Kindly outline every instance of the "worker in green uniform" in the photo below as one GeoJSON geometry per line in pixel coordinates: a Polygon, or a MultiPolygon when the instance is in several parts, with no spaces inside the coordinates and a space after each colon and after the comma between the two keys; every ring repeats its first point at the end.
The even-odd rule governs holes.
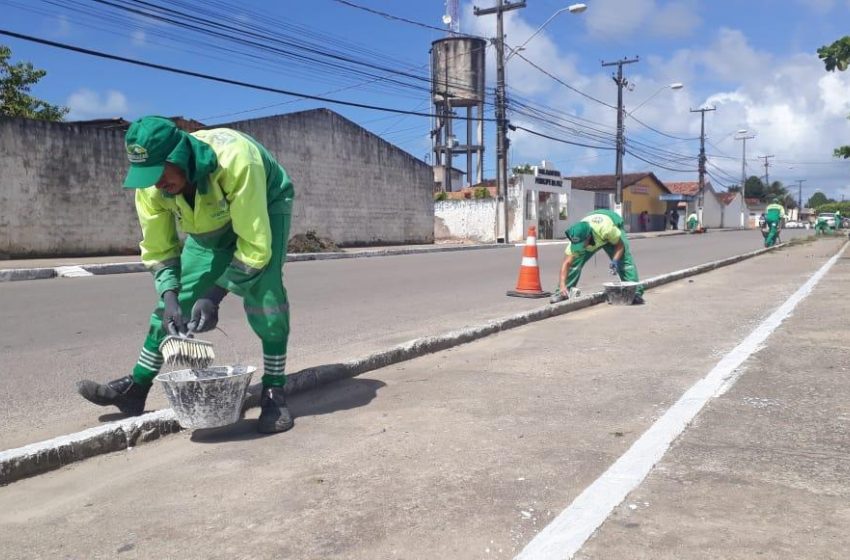
{"type": "MultiPolygon", "coordinates": [[[[550,301],[555,303],[568,299],[570,288],[576,287],[579,281],[582,268],[599,249],[603,249],[611,259],[610,267],[613,274],[617,274],[622,281],[639,282],[638,273],[633,258],[621,216],[611,210],[601,209],[593,212],[566,230],[566,236],[568,241],[560,272],[559,285],[550,301]]],[[[638,285],[633,304],[643,304],[643,285],[638,285]]]]}
{"type": "Polygon", "coordinates": [[[687,221],[687,225],[688,231],[692,233],[696,231],[699,223],[697,213],[693,211],[688,217],[687,221]]]}
{"type": "Polygon", "coordinates": [[[781,203],[781,199],[776,198],[766,208],[765,215],[766,224],[768,228],[768,232],[765,238],[765,247],[770,247],[774,245],[778,239],[781,222],[785,217],[785,210],[781,203]]]}
{"type": "Polygon", "coordinates": [[[843,224],[842,223],[842,218],[839,210],[836,210],[834,217],[834,222],[836,231],[842,228],[843,224]]]}
{"type": "Polygon", "coordinates": [[[143,263],[152,272],[159,301],[151,317],[149,329],[132,374],[104,384],[88,381],[78,382],[78,392],[89,401],[102,406],[114,405],[127,415],[142,414],[150,385],[164,363],[159,345],[166,335],[200,333],[211,330],[217,325],[219,304],[230,291],[242,298],[249,325],[262,342],[264,369],[258,430],[263,433],[282,432],[294,425],[284,397],[285,369],[289,331],[289,304],[282,278],[293,205],[294,187],[287,173],[266,148],[245,133],[223,128],[186,133],[168,119],[148,116],[131,123],[125,137],[127,155],[131,165],[123,186],[135,190],[135,205],[142,232],[141,253],[143,263]],[[187,235],[182,250],[178,237],[178,227],[187,235]]]}
{"type": "Polygon", "coordinates": [[[819,215],[816,220],[815,229],[816,235],[822,235],[827,233],[828,227],[827,220],[825,216],[819,215]]]}

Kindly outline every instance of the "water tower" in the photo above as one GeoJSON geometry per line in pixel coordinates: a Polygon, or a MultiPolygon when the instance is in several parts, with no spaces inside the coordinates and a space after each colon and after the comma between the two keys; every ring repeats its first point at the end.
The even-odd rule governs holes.
{"type": "Polygon", "coordinates": [[[484,39],[466,37],[450,36],[433,42],[431,49],[432,97],[435,115],[431,130],[435,168],[442,168],[443,190],[452,191],[452,178],[453,158],[457,155],[466,155],[466,184],[477,184],[483,181],[485,74],[485,61],[486,43],[484,39]]]}

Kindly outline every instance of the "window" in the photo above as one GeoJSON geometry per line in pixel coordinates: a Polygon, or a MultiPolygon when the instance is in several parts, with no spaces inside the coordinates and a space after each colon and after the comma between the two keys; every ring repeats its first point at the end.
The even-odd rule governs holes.
{"type": "Polygon", "coordinates": [[[610,206],[610,196],[608,193],[600,192],[596,192],[594,198],[594,210],[603,209],[608,209],[610,206]]]}

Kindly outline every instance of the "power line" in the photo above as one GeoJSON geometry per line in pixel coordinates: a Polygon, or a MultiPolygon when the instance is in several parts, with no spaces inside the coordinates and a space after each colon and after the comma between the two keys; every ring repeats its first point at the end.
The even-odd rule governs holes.
{"type": "MultiPolygon", "coordinates": [[[[436,30],[444,33],[448,31],[448,29],[434,26],[405,18],[364,6],[345,0],[331,0],[337,3],[353,8],[357,9],[380,16],[386,19],[399,21],[427,29],[436,30]]],[[[485,39],[483,37],[462,33],[457,34],[465,37],[485,39]]]]}
{"type": "MultiPolygon", "coordinates": [[[[0,34],[15,38],[61,49],[106,59],[123,62],[139,66],[161,70],[172,73],[190,76],[207,80],[263,91],[282,94],[322,102],[365,109],[425,117],[437,117],[435,114],[386,107],[362,103],[341,100],[261,85],[163,65],[152,63],[79,47],[0,29],[0,34]]],[[[492,122],[496,119],[483,118],[484,121],[492,122]]],[[[457,119],[465,120],[466,117],[461,116],[457,119]]]]}
{"type": "Polygon", "coordinates": [[[589,148],[603,150],[614,150],[614,147],[600,146],[591,145],[570,141],[540,133],[522,126],[516,125],[509,125],[510,130],[521,130],[537,136],[545,138],[553,141],[576,146],[589,148]]]}
{"type": "Polygon", "coordinates": [[[584,92],[565,82],[539,66],[527,58],[519,51],[513,50],[513,53],[536,69],[563,86],[593,101],[615,110],[617,107],[596,98],[584,92]]]}

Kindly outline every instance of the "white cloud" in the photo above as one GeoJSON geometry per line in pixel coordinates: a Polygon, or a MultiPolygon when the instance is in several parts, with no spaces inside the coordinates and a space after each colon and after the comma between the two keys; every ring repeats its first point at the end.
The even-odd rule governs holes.
{"type": "Polygon", "coordinates": [[[121,92],[114,90],[109,90],[102,96],[97,92],[84,88],[78,90],[70,95],[66,103],[70,110],[67,120],[81,120],[99,118],[119,117],[125,115],[128,111],[128,104],[126,96],[121,92]]]}
{"type": "MultiPolygon", "coordinates": [[[[747,129],[758,137],[747,142],[747,174],[763,174],[756,156],[773,153],[771,179],[789,183],[805,178],[804,199],[817,187],[832,197],[850,196],[850,163],[832,159],[833,147],[850,143],[850,96],[850,73],[827,73],[815,53],[780,56],[755,48],[744,33],[735,29],[723,28],[686,42],[694,46],[672,52],[667,56],[652,55],[626,67],[626,75],[635,88],[624,93],[626,111],[645,101],[635,116],[654,128],[684,139],[699,136],[700,118],[688,109],[715,104],[717,111],[706,114],[707,150],[715,184],[725,185],[737,181],[741,171],[741,142],[734,140],[736,130],[747,129]],[[663,87],[673,82],[683,82],[686,88],[675,92],[663,87]]],[[[611,80],[611,68],[580,71],[578,57],[592,57],[591,50],[573,55],[560,52],[551,37],[581,25],[584,17],[590,34],[627,34],[650,30],[656,25],[671,34],[691,30],[699,22],[694,1],[666,2],[659,0],[595,0],[588,11],[578,17],[562,14],[528,44],[523,54],[566,82],[610,105],[616,102],[616,87],[611,80]],[[668,23],[653,24],[654,19],[667,19],[668,23]]],[[[597,128],[611,141],[616,120],[615,111],[566,89],[516,57],[506,67],[510,95],[522,95],[561,113],[588,119],[576,128],[597,128]]],[[[567,174],[611,173],[614,166],[614,153],[569,146],[518,130],[511,134],[511,164],[551,159],[567,174]]],[[[697,169],[698,143],[654,134],[630,118],[626,120],[627,143],[642,142],[686,158],[676,163],[666,162],[670,167],[697,169]]],[[[520,45],[543,21],[528,22],[522,10],[505,14],[507,44],[520,45]]],[[[595,141],[513,113],[511,122],[560,138],[593,144],[606,141],[595,141]]],[[[652,170],[663,179],[696,179],[696,172],[676,173],[642,162],[630,155],[625,160],[626,171],[652,170]]],[[[468,3],[464,30],[489,37],[495,35],[495,17],[474,17],[468,3]]],[[[488,83],[493,87],[493,48],[488,49],[488,83]]],[[[647,158],[661,164],[662,158],[644,153],[647,158]]]]}
{"type": "Polygon", "coordinates": [[[695,2],[691,1],[681,1],[679,2],[671,2],[664,6],[660,6],[650,19],[650,33],[657,37],[667,37],[671,38],[684,37],[691,35],[701,22],[696,10],[695,2]]]}
{"type": "Polygon", "coordinates": [[[56,25],[53,31],[54,35],[60,37],[67,37],[71,34],[72,30],[72,26],[66,15],[62,14],[56,17],[56,25]]]}
{"type": "Polygon", "coordinates": [[[654,0],[594,0],[587,12],[587,28],[591,36],[617,41],[627,39],[639,32],[648,32],[655,37],[683,37],[693,32],[700,23],[697,0],[676,0],[665,2],[654,0]]]}
{"type": "Polygon", "coordinates": [[[147,37],[145,30],[136,30],[131,33],[131,40],[133,45],[138,46],[145,46],[147,37]]]}

